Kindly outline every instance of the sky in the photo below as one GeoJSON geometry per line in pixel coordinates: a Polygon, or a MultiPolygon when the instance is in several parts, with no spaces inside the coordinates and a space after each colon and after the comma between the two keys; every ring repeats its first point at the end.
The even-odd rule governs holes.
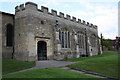
{"type": "Polygon", "coordinates": [[[28,1],[30,1],[38,4],[38,8],[41,9],[41,6],[44,6],[49,8],[49,11],[51,11],[51,9],[57,10],[59,12],[63,12],[64,14],[68,14],[77,18],[77,19],[80,18],[80,19],[98,26],[98,35],[100,36],[101,32],[103,36],[106,39],[115,39],[118,34],[118,4],[119,0],[0,0],[0,11],[14,14],[15,12],[15,8],[18,4],[19,7],[19,5],[24,3],[28,1]]]}

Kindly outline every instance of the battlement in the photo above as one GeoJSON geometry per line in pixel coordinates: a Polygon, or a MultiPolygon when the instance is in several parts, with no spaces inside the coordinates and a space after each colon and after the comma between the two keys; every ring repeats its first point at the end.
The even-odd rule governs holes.
{"type": "Polygon", "coordinates": [[[53,16],[57,16],[57,11],[52,9],[51,12],[53,16]]]}
{"type": "Polygon", "coordinates": [[[76,17],[72,17],[72,21],[75,22],[76,22],[76,17]]]}
{"type": "Polygon", "coordinates": [[[95,29],[97,29],[97,26],[85,21],[80,19],[76,19],[76,17],[72,17],[72,19],[70,15],[66,14],[66,18],[65,15],[65,14],[61,12],[60,11],[58,16],[57,12],[58,13],[56,10],[51,9],[51,12],[49,12],[49,8],[47,7],[41,6],[41,9],[38,9],[38,8],[37,4],[36,4],[32,2],[27,2],[24,4],[19,5],[21,6],[17,6],[16,5],[15,10],[16,13],[27,9],[34,10],[42,12],[46,14],[53,15],[53,16],[62,18],[73,22],[79,23],[83,25],[85,25],[91,27],[95,29]]]}
{"type": "Polygon", "coordinates": [[[67,14],[66,13],[66,18],[67,20],[71,20],[71,16],[67,14]]]}
{"type": "Polygon", "coordinates": [[[76,22],[81,23],[81,19],[77,19],[79,20],[76,22]]]}
{"type": "Polygon", "coordinates": [[[82,21],[82,24],[85,25],[86,25],[86,23],[83,19],[82,21]]]}
{"type": "Polygon", "coordinates": [[[41,11],[44,13],[48,13],[48,8],[43,6],[41,6],[41,11]]]}
{"type": "Polygon", "coordinates": [[[38,5],[32,2],[27,2],[24,4],[19,5],[21,6],[16,6],[15,8],[15,12],[23,11],[23,10],[27,9],[38,10],[37,6],[38,5]]]}

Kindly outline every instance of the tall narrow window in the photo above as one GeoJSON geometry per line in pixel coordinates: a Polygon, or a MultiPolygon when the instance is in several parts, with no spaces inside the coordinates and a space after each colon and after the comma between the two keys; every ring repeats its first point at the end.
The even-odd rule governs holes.
{"type": "Polygon", "coordinates": [[[80,48],[82,48],[82,35],[80,35],[80,48]]]}
{"type": "Polygon", "coordinates": [[[62,48],[70,48],[70,33],[67,31],[63,31],[65,32],[61,32],[61,44],[62,48]]]}
{"type": "Polygon", "coordinates": [[[10,24],[9,23],[6,27],[6,46],[10,46],[9,47],[13,46],[13,26],[10,24]]]}
{"type": "Polygon", "coordinates": [[[70,48],[70,33],[68,31],[68,48],[70,48]]]}
{"type": "Polygon", "coordinates": [[[96,39],[94,35],[93,34],[90,38],[90,42],[92,47],[95,47],[96,45],[96,39]]]}
{"type": "Polygon", "coordinates": [[[83,48],[82,47],[81,35],[78,35],[78,39],[79,43],[77,44],[79,44],[79,48],[83,48]]]}
{"type": "Polygon", "coordinates": [[[85,39],[84,35],[80,35],[79,33],[78,38],[78,42],[79,48],[84,48],[84,39],[85,41],[84,37],[85,39]]]}
{"type": "Polygon", "coordinates": [[[83,41],[82,39],[83,43],[83,49],[85,46],[85,38],[83,34],[83,41]]]}
{"type": "Polygon", "coordinates": [[[78,45],[80,49],[80,38],[78,34],[78,45]]]}
{"type": "Polygon", "coordinates": [[[67,48],[67,32],[65,32],[65,38],[64,36],[65,40],[65,48],[67,48]]]}
{"type": "Polygon", "coordinates": [[[64,32],[62,32],[62,39],[61,40],[62,44],[62,48],[64,48],[64,32]]]}

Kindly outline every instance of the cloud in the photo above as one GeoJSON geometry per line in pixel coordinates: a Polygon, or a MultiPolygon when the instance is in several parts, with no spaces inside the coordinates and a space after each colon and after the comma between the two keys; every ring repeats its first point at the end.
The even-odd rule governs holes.
{"type": "Polygon", "coordinates": [[[70,5],[66,4],[64,4],[65,9],[66,8],[70,7],[70,5]]]}
{"type": "Polygon", "coordinates": [[[112,4],[111,2],[114,2],[110,0],[108,3],[107,1],[105,2],[102,0],[101,2],[103,3],[99,3],[99,0],[96,4],[92,4],[95,3],[91,1],[93,0],[88,1],[90,0],[87,0],[89,3],[86,3],[86,0],[85,1],[79,2],[81,6],[85,8],[85,10],[81,11],[82,10],[78,10],[71,12],[70,13],[70,14],[75,15],[79,18],[81,18],[81,19],[89,22],[95,24],[93,25],[97,25],[98,27],[99,34],[102,33],[105,38],[110,38],[114,39],[118,34],[118,14],[117,10],[118,12],[117,5],[117,0],[116,3],[112,4]]]}
{"type": "Polygon", "coordinates": [[[80,15],[83,16],[87,16],[89,14],[87,12],[78,10],[79,11],[76,11],[70,12],[70,14],[78,16],[80,15]]]}
{"type": "Polygon", "coordinates": [[[40,7],[42,6],[49,7],[48,4],[40,4],[39,6],[38,4],[38,9],[42,8],[40,7]]]}
{"type": "Polygon", "coordinates": [[[101,10],[96,10],[95,14],[97,15],[93,18],[92,18],[88,20],[98,25],[98,27],[99,33],[103,33],[104,37],[107,38],[115,38],[118,34],[118,18],[117,9],[105,9],[107,10],[103,10],[99,11],[101,10]]]}
{"type": "Polygon", "coordinates": [[[48,5],[52,5],[51,4],[55,6],[59,5],[59,1],[55,0],[46,0],[48,1],[44,0],[42,1],[48,5]]]}
{"type": "Polygon", "coordinates": [[[51,2],[49,1],[54,2],[88,2],[86,3],[91,2],[118,2],[120,0],[0,0],[0,2],[25,2],[29,1],[36,2],[44,2],[42,1],[47,2],[51,2]]]}
{"type": "MultiPolygon", "coordinates": [[[[118,10],[118,21],[120,21],[120,2],[119,1],[118,10]]],[[[120,38],[120,22],[118,24],[118,35],[120,38]]]]}
{"type": "MultiPolygon", "coordinates": [[[[81,19],[89,22],[94,24],[98,26],[99,35],[101,32],[105,38],[115,38],[118,34],[118,14],[117,9],[118,1],[120,0],[31,0],[33,2],[37,3],[39,8],[41,8],[41,5],[51,8],[55,9],[55,8],[59,10],[63,10],[61,11],[64,12],[68,13],[72,16],[74,16],[81,19]],[[79,7],[76,7],[77,6],[79,7]],[[60,9],[61,8],[63,9],[60,9]]],[[[20,2],[24,3],[30,0],[1,0],[0,1],[1,2],[20,2]]]]}

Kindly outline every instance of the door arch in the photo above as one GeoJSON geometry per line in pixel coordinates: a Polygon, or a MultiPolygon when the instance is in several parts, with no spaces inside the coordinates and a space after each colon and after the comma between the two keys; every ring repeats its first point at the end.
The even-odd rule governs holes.
{"type": "Polygon", "coordinates": [[[47,43],[44,41],[38,41],[37,46],[37,48],[38,60],[47,60],[47,43]]]}

